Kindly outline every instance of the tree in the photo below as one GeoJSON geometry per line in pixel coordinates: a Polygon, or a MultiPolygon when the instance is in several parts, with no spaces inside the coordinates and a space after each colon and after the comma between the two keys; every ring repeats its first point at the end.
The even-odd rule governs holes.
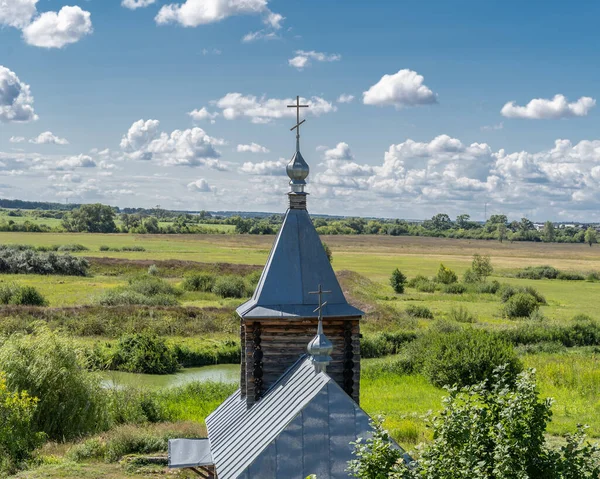
{"type": "Polygon", "coordinates": [[[476,275],[481,278],[485,281],[487,277],[491,275],[493,271],[493,267],[491,263],[490,255],[482,256],[478,254],[474,254],[471,268],[476,275]]]}
{"type": "Polygon", "coordinates": [[[396,293],[400,294],[404,293],[405,284],[407,279],[405,275],[397,268],[393,272],[390,279],[390,283],[392,287],[396,293]]]}
{"type": "Polygon", "coordinates": [[[519,225],[519,229],[523,232],[525,233],[528,231],[534,230],[535,228],[533,222],[526,218],[522,218],[519,225]]]}
{"type": "Polygon", "coordinates": [[[585,233],[585,237],[584,237],[586,244],[587,242],[591,248],[592,244],[596,243],[598,242],[596,230],[590,226],[586,231],[585,233]]]}
{"type": "Polygon", "coordinates": [[[331,250],[327,243],[323,242],[322,243],[322,244],[328,259],[331,264],[333,260],[332,250],[331,252],[331,250]]]}
{"type": "Polygon", "coordinates": [[[441,262],[436,278],[438,282],[445,284],[449,284],[456,283],[458,280],[456,273],[449,268],[445,267],[441,262]]]}
{"type": "Polygon", "coordinates": [[[553,224],[551,221],[547,221],[544,225],[543,234],[543,238],[545,242],[554,242],[556,237],[556,232],[553,224]]]}
{"type": "Polygon", "coordinates": [[[452,228],[452,222],[450,218],[447,214],[443,214],[439,213],[432,217],[431,222],[433,229],[441,231],[446,230],[452,228]]]}
{"type": "Polygon", "coordinates": [[[98,204],[91,204],[83,205],[79,208],[75,209],[63,218],[63,226],[68,232],[112,233],[118,231],[114,220],[115,216],[115,212],[111,206],[98,204]]]}
{"type": "Polygon", "coordinates": [[[144,218],[143,224],[145,231],[150,234],[155,234],[160,233],[160,230],[158,221],[156,217],[149,217],[145,219],[144,218]]]}
{"type": "Polygon", "coordinates": [[[460,228],[464,229],[468,229],[470,226],[470,215],[466,214],[462,214],[457,216],[456,221],[456,225],[460,228]]]}
{"type": "Polygon", "coordinates": [[[507,228],[505,224],[503,223],[499,223],[496,230],[497,232],[497,236],[498,240],[502,243],[504,239],[506,239],[507,232],[507,228]]]}

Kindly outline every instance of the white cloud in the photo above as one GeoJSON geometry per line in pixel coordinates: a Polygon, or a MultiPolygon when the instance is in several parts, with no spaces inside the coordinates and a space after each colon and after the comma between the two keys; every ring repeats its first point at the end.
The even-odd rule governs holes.
{"type": "Polygon", "coordinates": [[[28,143],[39,144],[47,144],[64,145],[68,145],[69,143],[67,139],[55,136],[52,132],[48,131],[42,133],[35,138],[30,139],[28,143]]]}
{"type": "Polygon", "coordinates": [[[504,126],[503,122],[499,122],[501,123],[491,125],[487,125],[480,127],[481,131],[494,131],[501,130],[505,127],[504,126]]]}
{"type": "Polygon", "coordinates": [[[36,3],[40,0],[0,0],[0,26],[7,26],[21,29],[28,25],[33,17],[36,13],[36,3]]]}
{"type": "Polygon", "coordinates": [[[243,37],[242,40],[243,43],[249,43],[260,40],[276,40],[280,38],[280,37],[277,33],[273,31],[263,30],[258,31],[250,32],[243,37]]]}
{"type": "Polygon", "coordinates": [[[97,166],[94,160],[90,156],[81,154],[80,155],[68,157],[68,158],[61,160],[57,163],[57,169],[63,169],[86,168],[93,168],[97,166]]]}
{"type": "Polygon", "coordinates": [[[132,124],[126,135],[124,135],[120,143],[120,147],[125,151],[130,154],[133,159],[148,160],[152,157],[146,149],[150,143],[158,137],[160,122],[157,120],[138,120],[132,124]]]}
{"type": "Polygon", "coordinates": [[[339,142],[335,148],[326,150],[324,156],[326,160],[337,160],[350,161],[355,160],[348,144],[344,142],[339,142]]]}
{"type": "Polygon", "coordinates": [[[22,143],[26,141],[27,140],[23,137],[21,136],[11,136],[9,140],[10,143],[22,143]]]}
{"type": "Polygon", "coordinates": [[[237,170],[241,173],[249,175],[268,176],[282,176],[286,175],[286,168],[287,162],[282,158],[277,161],[266,161],[254,163],[252,162],[246,162],[237,170]]]}
{"type": "Polygon", "coordinates": [[[30,87],[19,79],[15,73],[4,66],[0,65],[0,122],[26,122],[39,119],[34,111],[33,104],[34,99],[30,91],[30,87]]]}
{"type": "Polygon", "coordinates": [[[140,8],[144,8],[155,3],[156,0],[122,0],[122,1],[121,5],[126,8],[133,10],[140,8]]]}
{"type": "Polygon", "coordinates": [[[312,60],[320,62],[330,62],[337,61],[341,60],[341,55],[337,54],[328,54],[320,52],[312,51],[307,51],[299,50],[295,52],[296,56],[288,60],[289,65],[300,70],[311,65],[310,61],[312,60]]]}
{"type": "Polygon", "coordinates": [[[552,100],[539,98],[531,100],[526,106],[519,106],[513,101],[506,103],[500,113],[507,118],[536,119],[554,119],[587,116],[588,112],[596,105],[596,100],[590,97],[582,97],[575,102],[569,103],[563,95],[557,93],[552,100]]]}
{"type": "MultiPolygon", "coordinates": [[[[252,95],[243,95],[240,93],[229,93],[220,99],[213,102],[218,108],[222,109],[222,114],[225,119],[232,120],[241,117],[245,117],[250,118],[253,123],[268,123],[276,119],[286,117],[295,117],[295,110],[286,106],[296,102],[296,100],[291,98],[281,99],[272,99],[264,97],[259,98],[252,95]]],[[[300,98],[301,103],[310,105],[309,108],[303,109],[303,113],[315,116],[336,111],[337,107],[320,97],[311,97],[311,99],[300,98]]]]}
{"type": "Polygon", "coordinates": [[[188,113],[191,118],[196,121],[205,121],[207,120],[214,124],[215,123],[215,119],[219,116],[218,112],[211,113],[204,107],[200,109],[201,110],[196,109],[188,113]]]}
{"type": "Polygon", "coordinates": [[[337,102],[340,103],[351,103],[354,99],[355,98],[353,95],[349,94],[342,94],[338,97],[337,102]]]}
{"type": "Polygon", "coordinates": [[[272,12],[269,12],[269,13],[265,19],[264,18],[264,23],[271,27],[272,28],[277,30],[281,29],[282,25],[281,25],[285,18],[280,14],[272,12]]]}
{"type": "Polygon", "coordinates": [[[61,48],[69,44],[76,43],[85,36],[91,34],[93,30],[90,13],[81,9],[79,6],[65,6],[58,12],[47,12],[43,13],[27,26],[23,30],[23,35],[26,42],[30,45],[47,48],[61,48]]]}
{"type": "Polygon", "coordinates": [[[208,24],[221,21],[231,16],[270,13],[267,7],[267,0],[187,0],[182,4],[171,4],[163,6],[156,17],[156,22],[160,24],[177,23],[186,27],[196,27],[200,25],[208,24]]]}
{"type": "Polygon", "coordinates": [[[423,84],[424,77],[416,72],[408,69],[403,69],[392,75],[385,75],[367,91],[363,93],[363,103],[367,105],[383,106],[392,105],[399,109],[405,107],[433,104],[437,102],[436,96],[430,88],[423,84]]]}
{"type": "Polygon", "coordinates": [[[237,147],[237,152],[263,153],[268,153],[271,151],[265,147],[253,142],[250,144],[238,144],[237,147]]]}
{"type": "Polygon", "coordinates": [[[205,179],[200,179],[195,181],[188,184],[187,187],[188,190],[194,192],[207,192],[216,191],[216,189],[210,185],[209,184],[205,179]]]}

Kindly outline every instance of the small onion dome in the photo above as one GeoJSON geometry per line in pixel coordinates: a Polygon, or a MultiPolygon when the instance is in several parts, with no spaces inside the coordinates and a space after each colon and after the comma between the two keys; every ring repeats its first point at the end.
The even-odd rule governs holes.
{"type": "Polygon", "coordinates": [[[297,192],[303,192],[304,186],[307,182],[305,181],[309,174],[309,167],[301,155],[300,151],[296,151],[296,152],[286,167],[286,172],[290,179],[290,184],[292,187],[292,191],[297,192]]]}
{"type": "Polygon", "coordinates": [[[332,361],[331,354],[333,350],[333,345],[324,333],[323,330],[321,321],[319,321],[318,330],[316,335],[307,346],[307,351],[311,358],[315,366],[317,372],[325,371],[326,366],[332,361]]]}

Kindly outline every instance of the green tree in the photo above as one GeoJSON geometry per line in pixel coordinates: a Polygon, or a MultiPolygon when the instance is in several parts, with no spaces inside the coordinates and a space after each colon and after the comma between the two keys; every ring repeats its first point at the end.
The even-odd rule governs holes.
{"type": "Polygon", "coordinates": [[[156,217],[149,217],[143,220],[143,226],[146,232],[150,234],[155,234],[160,233],[160,230],[158,221],[156,217]]]}
{"type": "Polygon", "coordinates": [[[544,225],[543,233],[543,238],[545,242],[554,242],[556,237],[556,233],[555,228],[552,222],[550,221],[546,221],[544,225]]]}
{"type": "Polygon", "coordinates": [[[322,244],[328,259],[331,264],[333,261],[333,255],[331,250],[327,243],[323,242],[322,243],[322,244]]]}
{"type": "Polygon", "coordinates": [[[493,271],[493,267],[491,263],[491,260],[489,255],[482,256],[478,254],[474,254],[471,269],[477,276],[485,281],[487,277],[491,275],[493,271]]]}
{"type": "Polygon", "coordinates": [[[446,230],[452,228],[453,223],[450,218],[447,214],[437,214],[431,218],[431,224],[433,229],[441,231],[446,230]]]}
{"type": "Polygon", "coordinates": [[[462,214],[457,216],[456,220],[456,224],[458,228],[467,229],[470,227],[470,215],[466,214],[462,214]]]}
{"type": "Polygon", "coordinates": [[[526,218],[522,218],[519,225],[519,229],[523,232],[525,233],[528,231],[534,230],[535,228],[533,222],[526,218]]]}
{"type": "Polygon", "coordinates": [[[502,223],[499,223],[496,228],[497,236],[498,240],[502,243],[505,238],[506,240],[507,233],[507,229],[506,224],[502,223]]]}
{"type": "Polygon", "coordinates": [[[115,220],[115,213],[112,207],[98,203],[83,205],[79,208],[73,210],[63,218],[63,226],[67,231],[72,232],[109,233],[113,233],[117,231],[115,220]]]}
{"type": "Polygon", "coordinates": [[[599,242],[598,241],[597,237],[597,233],[595,229],[589,226],[585,233],[585,237],[584,238],[586,243],[588,243],[590,247],[595,243],[599,242]]]}
{"type": "Polygon", "coordinates": [[[405,284],[407,279],[405,275],[397,268],[392,272],[390,279],[390,283],[392,287],[396,293],[400,294],[404,293],[405,284]]]}
{"type": "Polygon", "coordinates": [[[441,263],[436,278],[440,283],[447,284],[456,283],[458,280],[456,273],[449,268],[446,267],[441,263]]]}

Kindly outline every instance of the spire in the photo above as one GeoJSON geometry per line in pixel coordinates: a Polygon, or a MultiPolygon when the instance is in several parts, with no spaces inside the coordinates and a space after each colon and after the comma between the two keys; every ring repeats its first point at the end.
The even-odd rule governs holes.
{"type": "Polygon", "coordinates": [[[288,195],[290,199],[290,209],[306,209],[306,195],[304,188],[309,172],[309,167],[303,158],[300,152],[300,127],[306,120],[300,121],[300,108],[309,107],[309,105],[301,105],[299,95],[296,99],[296,104],[292,105],[288,105],[288,108],[296,108],[297,112],[297,122],[295,126],[291,128],[291,131],[296,130],[296,151],[286,168],[287,173],[290,179],[291,192],[288,195]]]}
{"type": "Polygon", "coordinates": [[[318,306],[313,312],[319,312],[318,321],[318,327],[316,335],[307,346],[307,352],[311,357],[316,373],[325,372],[328,364],[332,361],[331,354],[333,350],[333,345],[324,333],[323,328],[323,320],[322,311],[328,302],[322,302],[322,295],[324,294],[331,293],[331,291],[323,291],[321,284],[319,284],[318,291],[310,292],[308,294],[318,294],[318,306]]]}

